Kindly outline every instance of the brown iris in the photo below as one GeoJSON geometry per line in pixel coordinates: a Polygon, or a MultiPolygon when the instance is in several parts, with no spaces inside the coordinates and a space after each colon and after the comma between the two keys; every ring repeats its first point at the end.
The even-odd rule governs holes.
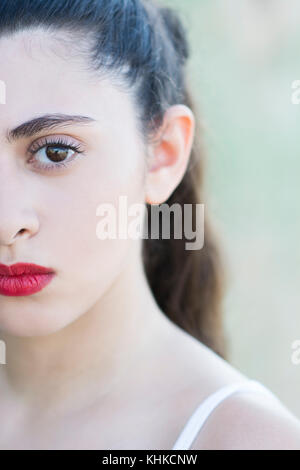
{"type": "Polygon", "coordinates": [[[59,147],[51,146],[47,146],[46,153],[47,157],[51,160],[57,162],[58,162],[62,161],[67,158],[68,154],[68,149],[63,149],[59,147]]]}

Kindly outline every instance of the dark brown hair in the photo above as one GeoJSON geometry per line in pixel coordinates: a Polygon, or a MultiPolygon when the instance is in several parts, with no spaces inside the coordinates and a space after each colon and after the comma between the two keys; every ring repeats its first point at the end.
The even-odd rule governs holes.
{"type": "MultiPolygon", "coordinates": [[[[184,236],[179,239],[172,238],[172,231],[170,239],[163,239],[160,232],[159,240],[148,238],[144,240],[143,251],[143,257],[146,275],[157,302],[162,311],[174,322],[190,334],[212,349],[223,358],[227,359],[227,339],[224,333],[222,310],[222,301],[225,283],[224,267],[217,237],[214,233],[212,223],[207,212],[207,204],[205,205],[204,244],[200,250],[187,250],[185,245],[188,241],[184,236]]],[[[173,88],[177,90],[177,99],[169,100],[168,105],[179,102],[189,107],[193,112],[196,118],[196,131],[188,167],[182,180],[170,197],[163,203],[169,206],[176,204],[192,204],[193,210],[193,218],[196,218],[196,204],[205,204],[204,187],[204,178],[205,156],[203,141],[203,134],[198,110],[187,82],[188,78],[184,72],[185,62],[189,56],[189,50],[186,32],[178,14],[170,8],[160,8],[156,15],[153,9],[154,3],[147,2],[149,14],[156,26],[157,35],[165,38],[164,72],[172,78],[173,88]],[[163,23],[154,20],[158,13],[164,19],[163,23]],[[164,30],[159,33],[159,24],[164,30]]],[[[164,113],[160,113],[153,126],[154,134],[161,124],[164,113]]],[[[151,229],[151,206],[147,205],[147,213],[149,232],[151,229]]]]}

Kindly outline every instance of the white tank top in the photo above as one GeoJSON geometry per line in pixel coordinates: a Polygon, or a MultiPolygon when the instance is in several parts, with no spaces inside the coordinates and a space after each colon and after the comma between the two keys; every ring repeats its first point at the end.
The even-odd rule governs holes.
{"type": "Polygon", "coordinates": [[[173,450],[185,450],[189,449],[196,438],[200,430],[207,419],[214,409],[225,399],[230,395],[237,392],[248,391],[261,392],[266,393],[280,402],[279,398],[265,386],[257,380],[252,379],[248,379],[241,382],[236,382],[222,387],[207,397],[194,411],[186,423],[183,429],[180,433],[172,449],[173,450]]]}

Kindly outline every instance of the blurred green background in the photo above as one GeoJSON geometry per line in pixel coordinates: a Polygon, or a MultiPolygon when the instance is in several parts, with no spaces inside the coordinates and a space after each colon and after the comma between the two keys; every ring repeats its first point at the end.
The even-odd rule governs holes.
{"type": "Polygon", "coordinates": [[[292,343],[300,337],[300,297],[299,293],[300,265],[299,243],[300,239],[300,224],[298,210],[300,191],[298,179],[300,167],[299,145],[300,141],[300,105],[291,104],[292,82],[300,79],[300,2],[295,0],[159,0],[159,4],[176,8],[187,30],[191,48],[191,57],[188,67],[188,72],[205,130],[207,157],[206,189],[208,196],[207,206],[212,213],[223,246],[229,282],[224,304],[226,334],[230,340],[229,362],[248,376],[260,380],[278,395],[285,404],[300,418],[300,365],[292,362],[292,343]]]}

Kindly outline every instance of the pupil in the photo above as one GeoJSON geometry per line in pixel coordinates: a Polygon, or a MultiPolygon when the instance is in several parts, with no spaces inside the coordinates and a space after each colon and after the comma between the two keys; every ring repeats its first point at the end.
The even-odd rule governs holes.
{"type": "Polygon", "coordinates": [[[57,147],[47,147],[46,153],[48,158],[51,160],[58,162],[62,161],[63,160],[67,157],[68,153],[68,151],[67,149],[63,150],[61,148],[57,147]]]}

